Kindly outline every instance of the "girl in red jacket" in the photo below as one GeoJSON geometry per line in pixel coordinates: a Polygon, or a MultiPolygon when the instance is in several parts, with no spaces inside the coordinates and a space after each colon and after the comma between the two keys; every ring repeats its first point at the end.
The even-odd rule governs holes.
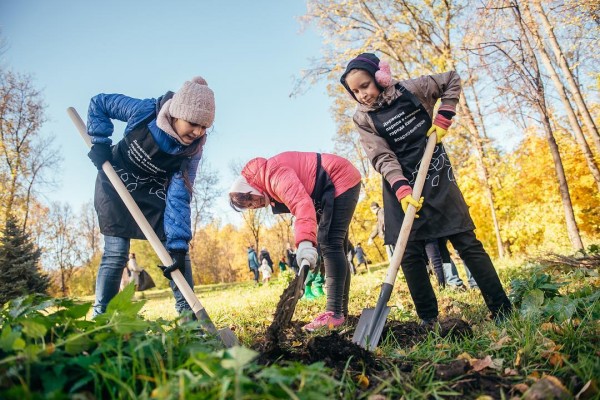
{"type": "Polygon", "coordinates": [[[307,152],[285,152],[268,159],[258,158],[250,160],[243,169],[241,175],[234,183],[229,192],[231,204],[235,209],[255,209],[271,205],[273,213],[292,213],[296,218],[294,227],[297,250],[296,254],[298,265],[305,261],[309,262],[311,271],[316,267],[318,257],[316,247],[319,243],[324,261],[326,275],[327,293],[326,311],[304,327],[309,332],[321,327],[337,327],[343,323],[348,313],[348,299],[350,283],[350,276],[345,253],[349,226],[359,197],[361,176],[358,170],[347,160],[336,155],[307,152]]]}

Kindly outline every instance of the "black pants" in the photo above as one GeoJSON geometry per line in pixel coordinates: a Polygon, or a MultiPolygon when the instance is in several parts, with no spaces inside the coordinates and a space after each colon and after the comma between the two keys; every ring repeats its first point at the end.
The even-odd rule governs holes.
{"type": "MultiPolygon", "coordinates": [[[[429,260],[431,263],[439,285],[441,287],[445,287],[445,281],[443,267],[442,249],[437,239],[430,240],[425,240],[425,251],[429,260]]],[[[448,252],[445,246],[445,241],[444,243],[444,248],[448,254],[448,252]]]]}
{"type": "MultiPolygon", "coordinates": [[[[457,251],[460,257],[471,272],[479,286],[485,302],[493,316],[510,311],[512,307],[503,288],[489,256],[476,236],[473,230],[448,236],[448,239],[457,251]]],[[[437,300],[430,282],[426,268],[426,258],[424,250],[425,241],[408,241],[402,261],[402,267],[418,316],[422,319],[428,319],[437,318],[438,314],[437,300]]]]}
{"type": "Polygon", "coordinates": [[[346,253],[349,226],[357,204],[360,191],[360,183],[334,199],[334,203],[331,222],[326,236],[326,240],[322,240],[319,244],[322,252],[324,262],[327,288],[327,299],[326,310],[334,312],[334,317],[347,316],[348,312],[349,292],[351,276],[349,269],[346,253]]]}

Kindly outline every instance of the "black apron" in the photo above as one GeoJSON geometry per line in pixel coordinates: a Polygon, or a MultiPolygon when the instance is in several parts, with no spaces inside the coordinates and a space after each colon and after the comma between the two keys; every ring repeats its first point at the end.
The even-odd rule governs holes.
{"type": "MultiPolygon", "coordinates": [[[[153,229],[161,240],[166,240],[164,229],[164,215],[167,191],[170,178],[174,173],[186,168],[190,157],[186,155],[172,155],[160,150],[147,126],[156,117],[154,113],[136,127],[123,139],[112,147],[113,155],[113,166],[115,170],[153,229]]],[[[104,172],[99,170],[96,182],[94,204],[98,216],[100,231],[104,235],[136,239],[145,239],[144,235],[104,172]]]]}
{"type": "MultiPolygon", "coordinates": [[[[422,240],[442,237],[474,229],[474,225],[468,211],[466,203],[457,185],[449,159],[441,142],[435,148],[422,193],[424,204],[418,214],[421,217],[414,220],[409,240],[422,240]]],[[[427,142],[427,132],[432,124],[431,118],[417,98],[398,83],[397,85],[403,94],[387,106],[369,113],[379,136],[386,140],[391,150],[396,154],[404,175],[413,187],[427,142]]],[[[383,194],[385,230],[385,244],[395,245],[404,217],[402,207],[389,183],[383,178],[383,194]]]]}
{"type": "MultiPolygon", "coordinates": [[[[326,242],[328,233],[332,218],[335,195],[335,187],[327,172],[322,167],[321,158],[321,154],[317,152],[316,178],[314,187],[311,196],[316,212],[316,217],[318,226],[317,239],[318,243],[326,242]]],[[[290,213],[289,209],[285,204],[277,202],[271,199],[272,212],[275,214],[290,213]]]]}

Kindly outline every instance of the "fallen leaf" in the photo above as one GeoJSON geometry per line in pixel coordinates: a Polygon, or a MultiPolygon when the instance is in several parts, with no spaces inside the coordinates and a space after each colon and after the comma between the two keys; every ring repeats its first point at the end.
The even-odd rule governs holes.
{"type": "Polygon", "coordinates": [[[506,369],[505,367],[504,374],[506,376],[518,376],[519,374],[517,370],[513,369],[507,367],[506,369]]]}
{"type": "Polygon", "coordinates": [[[385,396],[380,394],[373,394],[375,395],[370,395],[367,400],[386,400],[389,399],[385,396]]]}
{"type": "Polygon", "coordinates": [[[526,392],[529,388],[529,387],[527,384],[523,383],[518,383],[513,386],[513,390],[514,389],[519,392],[522,393],[526,392]]]}
{"type": "Polygon", "coordinates": [[[470,362],[474,360],[475,360],[471,355],[466,352],[464,352],[460,354],[456,357],[457,360],[461,360],[462,359],[466,360],[470,362]]]}
{"type": "Polygon", "coordinates": [[[547,349],[550,350],[555,350],[557,347],[556,343],[552,340],[548,338],[544,337],[542,340],[542,346],[547,349]]]}
{"type": "Polygon", "coordinates": [[[396,349],[394,353],[398,356],[402,357],[406,357],[407,356],[407,352],[404,349],[400,348],[401,349],[396,349]]]}
{"type": "Polygon", "coordinates": [[[504,336],[500,339],[489,347],[493,350],[498,350],[505,346],[504,345],[508,343],[512,340],[510,337],[511,336],[504,336]]]}
{"type": "Polygon", "coordinates": [[[499,358],[495,358],[497,359],[492,359],[492,365],[489,367],[497,370],[501,370],[503,366],[504,360],[505,359],[499,358]]]}
{"type": "Polygon", "coordinates": [[[368,388],[369,386],[369,380],[366,375],[362,374],[358,375],[357,374],[356,381],[357,383],[360,388],[364,390],[368,388]]]}
{"type": "Polygon", "coordinates": [[[564,358],[562,354],[557,352],[556,353],[552,353],[549,359],[549,362],[552,366],[557,367],[562,367],[564,363],[564,358]]]}
{"type": "Polygon", "coordinates": [[[540,329],[545,332],[553,332],[558,334],[562,334],[563,332],[563,328],[559,325],[554,323],[548,322],[541,324],[540,329]]]}
{"type": "Polygon", "coordinates": [[[517,353],[514,365],[517,367],[520,366],[523,352],[523,349],[519,349],[517,352],[517,353]]]}
{"type": "Polygon", "coordinates": [[[533,400],[552,399],[561,400],[572,399],[572,395],[564,386],[560,380],[552,376],[547,376],[534,383],[523,395],[522,400],[533,400]]]}
{"type": "Polygon", "coordinates": [[[292,347],[298,347],[302,346],[302,342],[300,341],[293,341],[291,344],[292,347]]]}
{"type": "Polygon", "coordinates": [[[528,374],[528,378],[532,380],[536,381],[540,379],[540,373],[537,371],[533,371],[529,376],[528,374]]]}
{"type": "Polygon", "coordinates": [[[600,392],[594,380],[589,380],[577,394],[575,397],[576,400],[589,399],[593,398],[593,397],[598,395],[600,392]]]}
{"type": "Polygon", "coordinates": [[[476,400],[493,400],[495,399],[491,396],[487,395],[481,395],[476,398],[476,400]]]}
{"type": "Polygon", "coordinates": [[[484,359],[477,359],[471,362],[471,365],[474,371],[478,372],[481,371],[486,368],[491,366],[493,363],[491,356],[487,355],[484,359]]]}

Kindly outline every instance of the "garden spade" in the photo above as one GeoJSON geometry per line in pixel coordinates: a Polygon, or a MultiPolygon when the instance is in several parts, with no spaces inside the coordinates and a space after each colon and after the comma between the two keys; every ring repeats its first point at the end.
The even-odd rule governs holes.
{"type": "MultiPolygon", "coordinates": [[[[172,265],[173,261],[170,255],[152,228],[110,163],[105,161],[102,168],[142,231],[161,261],[165,266],[172,265]]],[[[179,270],[175,270],[170,274],[173,280],[191,308],[202,327],[210,334],[219,338],[226,347],[232,347],[239,343],[237,338],[233,332],[228,328],[217,330],[208,314],[179,270]]],[[[88,146],[91,147],[91,139],[88,134],[84,123],[75,109],[69,106],[67,112],[77,128],[80,134],[88,146]]]]}
{"type": "MultiPolygon", "coordinates": [[[[354,333],[352,341],[364,348],[371,351],[376,348],[380,339],[390,309],[387,305],[390,298],[401,262],[416,214],[416,207],[409,203],[400,231],[390,264],[386,273],[385,279],[375,308],[367,308],[362,311],[358,324],[354,333]]],[[[434,149],[436,145],[437,136],[434,131],[429,137],[413,188],[413,198],[418,200],[421,196],[422,191],[434,149]]]]}

